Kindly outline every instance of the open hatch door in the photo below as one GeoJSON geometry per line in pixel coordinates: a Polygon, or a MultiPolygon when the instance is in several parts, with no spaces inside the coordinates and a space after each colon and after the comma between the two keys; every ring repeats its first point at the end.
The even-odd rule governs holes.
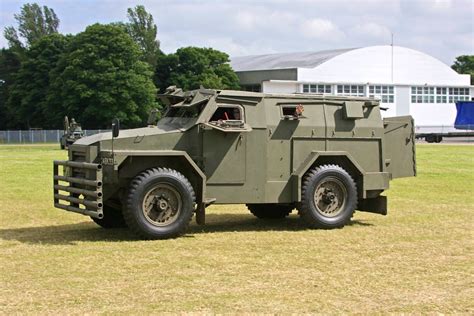
{"type": "Polygon", "coordinates": [[[384,118],[384,132],[383,151],[388,172],[391,174],[392,179],[396,178],[416,176],[415,136],[414,129],[414,122],[412,116],[402,116],[398,117],[384,118]]]}

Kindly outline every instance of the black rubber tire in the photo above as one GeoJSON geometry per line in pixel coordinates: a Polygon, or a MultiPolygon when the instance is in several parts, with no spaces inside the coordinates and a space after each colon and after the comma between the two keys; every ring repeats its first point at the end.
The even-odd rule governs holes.
{"type": "Polygon", "coordinates": [[[121,210],[115,209],[109,206],[105,205],[103,209],[104,218],[100,219],[92,217],[91,218],[95,223],[103,228],[107,229],[118,228],[126,228],[127,226],[126,221],[125,223],[124,217],[121,210]]]}
{"type": "Polygon", "coordinates": [[[188,227],[194,211],[195,197],[194,190],[188,179],[176,170],[165,168],[151,168],[141,173],[131,181],[126,198],[126,204],[124,208],[124,215],[125,221],[133,233],[145,239],[164,239],[177,237],[184,234],[188,227]],[[164,226],[157,226],[147,220],[142,210],[143,201],[148,191],[160,183],[173,187],[180,195],[182,206],[181,210],[176,220],[168,225],[164,226]]]}
{"type": "Polygon", "coordinates": [[[342,227],[348,223],[352,217],[357,206],[358,198],[356,184],[347,171],[337,165],[323,165],[312,169],[303,177],[301,202],[299,205],[299,213],[301,217],[308,226],[314,228],[318,228],[329,229],[342,227]],[[328,179],[337,179],[345,188],[345,192],[343,209],[335,217],[326,216],[317,210],[314,199],[315,191],[319,184],[328,179]]]}
{"type": "Polygon", "coordinates": [[[291,213],[295,206],[284,204],[247,204],[246,206],[253,215],[260,219],[281,219],[287,217],[291,213]]]}

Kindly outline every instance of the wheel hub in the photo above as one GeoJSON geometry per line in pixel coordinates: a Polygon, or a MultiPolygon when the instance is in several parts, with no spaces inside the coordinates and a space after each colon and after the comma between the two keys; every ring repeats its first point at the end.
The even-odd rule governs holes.
{"type": "Polygon", "coordinates": [[[176,221],[181,210],[181,196],[175,188],[167,184],[158,184],[147,192],[144,198],[142,210],[147,221],[156,226],[166,226],[176,221]]]}
{"type": "Polygon", "coordinates": [[[342,212],[344,208],[345,204],[345,198],[347,194],[346,188],[340,180],[331,177],[321,182],[316,188],[314,195],[314,201],[317,211],[321,214],[327,217],[332,217],[336,216],[342,212]]]}

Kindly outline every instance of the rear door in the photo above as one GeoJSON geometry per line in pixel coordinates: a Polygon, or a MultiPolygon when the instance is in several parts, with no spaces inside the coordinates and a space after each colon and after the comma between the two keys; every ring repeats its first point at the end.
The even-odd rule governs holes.
{"type": "Polygon", "coordinates": [[[412,116],[399,116],[399,117],[384,118],[384,129],[383,150],[387,171],[392,174],[392,178],[396,178],[416,176],[415,136],[414,131],[414,122],[412,116]]]}

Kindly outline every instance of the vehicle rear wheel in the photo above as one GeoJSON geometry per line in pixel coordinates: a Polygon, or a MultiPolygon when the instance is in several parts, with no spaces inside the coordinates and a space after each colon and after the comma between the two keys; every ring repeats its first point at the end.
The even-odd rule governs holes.
{"type": "Polygon", "coordinates": [[[103,209],[103,211],[104,217],[100,219],[92,217],[91,218],[96,224],[102,227],[107,229],[114,228],[124,228],[128,226],[125,222],[124,217],[121,210],[120,209],[116,209],[109,206],[105,205],[103,209]]]}
{"type": "Polygon", "coordinates": [[[252,214],[258,218],[263,219],[279,219],[284,218],[290,214],[295,207],[291,205],[281,204],[247,204],[247,207],[252,214]]]}
{"type": "Polygon", "coordinates": [[[177,237],[184,234],[193,215],[195,200],[195,193],[188,179],[175,170],[166,168],[153,168],[145,171],[134,178],[131,183],[128,191],[124,213],[125,221],[133,232],[143,238],[148,239],[161,239],[177,237]]]}
{"type": "Polygon", "coordinates": [[[308,172],[303,180],[302,187],[302,195],[299,210],[300,215],[305,222],[311,227],[316,228],[324,228],[326,229],[342,227],[349,222],[357,206],[357,189],[354,181],[347,171],[337,165],[323,165],[315,168],[308,172]]]}

